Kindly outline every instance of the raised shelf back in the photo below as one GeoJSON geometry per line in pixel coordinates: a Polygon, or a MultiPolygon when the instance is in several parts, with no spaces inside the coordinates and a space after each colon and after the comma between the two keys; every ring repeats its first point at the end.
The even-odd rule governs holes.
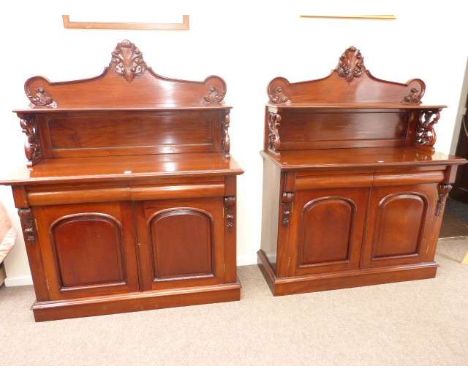
{"type": "MultiPolygon", "coordinates": [[[[374,77],[365,67],[363,57],[359,50],[351,46],[341,56],[337,67],[330,75],[322,79],[293,83],[282,77],[274,78],[268,86],[269,103],[266,109],[265,134],[265,150],[273,151],[362,147],[393,147],[414,145],[417,141],[421,125],[428,116],[427,125],[431,128],[438,118],[438,113],[443,106],[425,107],[420,104],[425,91],[425,83],[419,79],[410,80],[406,84],[381,80],[374,77]]],[[[435,134],[432,130],[423,141],[431,147],[435,141],[435,134]]]]}
{"type": "Polygon", "coordinates": [[[100,76],[88,79],[64,82],[50,82],[42,77],[32,77],[25,82],[25,92],[31,103],[31,108],[16,111],[21,120],[21,125],[28,138],[26,146],[26,155],[32,166],[43,158],[89,157],[120,155],[138,155],[194,152],[220,152],[223,156],[229,157],[229,107],[222,104],[227,89],[224,80],[212,75],[202,82],[169,79],[158,75],[146,64],[140,51],[133,43],[124,40],[113,50],[110,64],[100,76]]]}

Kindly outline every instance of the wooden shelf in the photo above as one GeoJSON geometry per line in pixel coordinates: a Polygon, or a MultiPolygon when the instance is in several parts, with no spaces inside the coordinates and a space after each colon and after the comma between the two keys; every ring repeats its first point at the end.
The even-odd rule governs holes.
{"type": "Polygon", "coordinates": [[[282,104],[267,103],[268,108],[277,110],[296,109],[367,109],[383,109],[396,110],[394,109],[409,110],[413,109],[420,110],[429,110],[446,108],[446,105],[426,105],[420,104],[418,105],[414,104],[392,103],[304,103],[282,104]]]}
{"type": "Polygon", "coordinates": [[[113,107],[109,106],[103,107],[66,107],[62,108],[58,107],[54,108],[50,107],[35,107],[18,109],[14,109],[13,112],[25,114],[47,113],[74,112],[117,112],[121,111],[125,112],[140,111],[152,111],[156,112],[163,111],[195,111],[218,110],[223,110],[232,109],[232,106],[224,105],[194,105],[192,106],[155,106],[123,107],[113,107]]]}

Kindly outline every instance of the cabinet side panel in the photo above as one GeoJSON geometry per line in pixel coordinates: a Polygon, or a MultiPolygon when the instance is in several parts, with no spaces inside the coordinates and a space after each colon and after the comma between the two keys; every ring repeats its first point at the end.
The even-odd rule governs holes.
{"type": "Polygon", "coordinates": [[[265,254],[274,269],[276,269],[277,255],[278,228],[279,210],[280,182],[281,176],[280,169],[276,166],[268,159],[264,159],[263,180],[263,196],[262,219],[262,225],[261,248],[265,254]]]}

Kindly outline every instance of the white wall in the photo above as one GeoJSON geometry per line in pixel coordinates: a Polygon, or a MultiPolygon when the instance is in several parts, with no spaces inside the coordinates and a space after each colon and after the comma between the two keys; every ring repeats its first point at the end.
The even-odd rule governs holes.
{"type": "MultiPolygon", "coordinates": [[[[455,0],[395,1],[283,1],[174,1],[35,1],[15,0],[15,2],[0,1],[2,95],[0,105],[0,164],[2,172],[24,163],[23,138],[18,121],[11,109],[27,105],[27,100],[23,93],[23,83],[28,77],[40,74],[54,81],[75,79],[97,75],[108,63],[115,44],[126,37],[142,50],[146,62],[162,75],[198,80],[212,74],[222,75],[228,85],[227,102],[234,106],[231,117],[232,154],[246,171],[238,180],[238,260],[240,265],[255,263],[260,240],[261,202],[261,160],[258,152],[262,149],[264,104],[267,100],[266,85],[275,76],[282,75],[293,81],[324,77],[336,66],[340,54],[351,45],[357,46],[363,53],[367,67],[376,77],[403,82],[418,76],[428,84],[425,101],[448,104],[437,127],[438,137],[436,149],[449,153],[463,78],[467,54],[464,2],[455,0]],[[159,21],[168,16],[191,14],[191,30],[186,32],[134,31],[64,30],[61,19],[62,13],[95,21],[109,16],[118,21],[159,21]],[[298,15],[313,13],[374,14],[397,14],[397,21],[303,20],[298,15]]],[[[29,272],[24,245],[20,241],[6,261],[9,285],[21,284],[28,280],[29,272]]],[[[5,203],[17,226],[18,222],[9,188],[0,187],[0,200],[5,203]]]]}

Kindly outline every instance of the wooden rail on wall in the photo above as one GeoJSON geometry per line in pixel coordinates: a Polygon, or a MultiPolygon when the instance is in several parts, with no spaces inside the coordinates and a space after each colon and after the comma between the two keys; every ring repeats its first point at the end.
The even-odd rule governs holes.
{"type": "Polygon", "coordinates": [[[151,23],[129,22],[101,22],[79,21],[71,21],[69,15],[64,15],[62,16],[64,28],[69,29],[103,29],[126,30],[190,30],[190,25],[189,23],[190,15],[183,15],[182,23],[151,23]]]}

